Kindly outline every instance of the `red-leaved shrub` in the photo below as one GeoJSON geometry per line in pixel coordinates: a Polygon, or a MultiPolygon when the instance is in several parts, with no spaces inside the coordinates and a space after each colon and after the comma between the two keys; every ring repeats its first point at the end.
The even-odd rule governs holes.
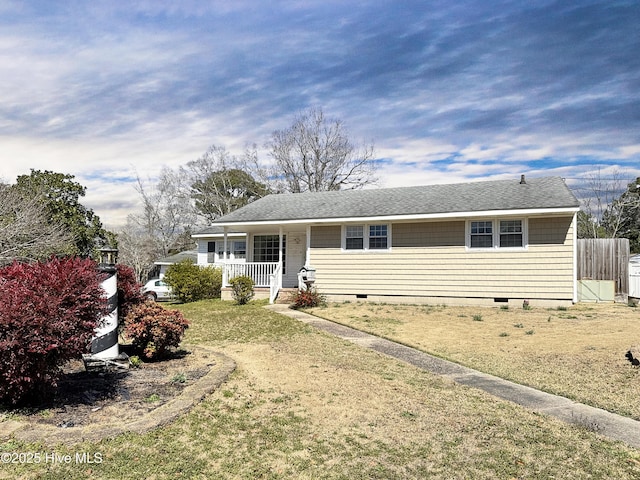
{"type": "Polygon", "coordinates": [[[28,264],[17,262],[0,269],[0,402],[14,404],[41,400],[55,384],[61,373],[59,368],[70,359],[79,357],[86,352],[95,331],[106,311],[106,302],[95,262],[89,259],[69,258],[53,258],[48,261],[28,264]]]}
{"type": "Polygon", "coordinates": [[[124,321],[131,308],[146,301],[146,297],[141,292],[142,285],[137,281],[134,269],[124,264],[117,264],[117,279],[118,301],[118,320],[120,326],[124,324],[124,321]]]}
{"type": "Polygon", "coordinates": [[[156,359],[165,356],[171,347],[178,347],[185,330],[188,326],[188,322],[180,311],[166,309],[154,302],[149,301],[133,307],[129,312],[125,320],[125,333],[131,340],[134,347],[147,359],[156,359]]]}
{"type": "Polygon", "coordinates": [[[292,309],[298,309],[311,308],[326,305],[326,300],[325,296],[319,293],[317,289],[313,288],[308,289],[300,289],[290,295],[288,300],[292,309]]]}

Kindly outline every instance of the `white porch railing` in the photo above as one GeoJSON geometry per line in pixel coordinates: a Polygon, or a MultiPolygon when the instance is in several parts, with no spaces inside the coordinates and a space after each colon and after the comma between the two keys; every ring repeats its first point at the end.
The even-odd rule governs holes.
{"type": "MultiPolygon", "coordinates": [[[[223,287],[228,287],[230,279],[239,276],[248,276],[252,278],[256,287],[263,288],[272,286],[271,278],[278,269],[279,263],[275,262],[228,262],[220,265],[223,272],[223,287]]],[[[280,276],[278,270],[278,283],[280,276]]]]}
{"type": "Polygon", "coordinates": [[[280,290],[282,287],[282,277],[281,273],[282,269],[282,265],[278,263],[276,268],[274,272],[270,276],[270,293],[269,300],[270,304],[274,303],[280,290]]]}

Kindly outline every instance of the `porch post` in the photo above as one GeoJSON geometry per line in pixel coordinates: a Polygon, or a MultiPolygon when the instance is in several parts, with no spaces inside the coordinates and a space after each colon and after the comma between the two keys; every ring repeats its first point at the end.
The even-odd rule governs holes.
{"type": "Polygon", "coordinates": [[[281,288],[283,284],[283,228],[281,225],[279,228],[279,263],[280,267],[279,272],[279,284],[281,288]]]}
{"type": "Polygon", "coordinates": [[[227,256],[228,242],[228,227],[223,227],[223,233],[224,231],[223,240],[223,260],[225,264],[228,260],[227,256]]]}
{"type": "Polygon", "coordinates": [[[228,286],[228,282],[227,257],[228,231],[228,227],[224,226],[223,229],[223,251],[222,284],[223,288],[228,286]]]}

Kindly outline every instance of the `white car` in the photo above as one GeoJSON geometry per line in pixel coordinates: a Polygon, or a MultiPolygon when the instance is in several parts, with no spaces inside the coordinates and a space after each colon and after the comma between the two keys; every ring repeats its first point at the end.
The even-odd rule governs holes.
{"type": "Polygon", "coordinates": [[[156,301],[163,300],[169,300],[173,298],[170,287],[160,279],[152,279],[147,282],[142,288],[142,292],[147,298],[152,299],[156,301]]]}

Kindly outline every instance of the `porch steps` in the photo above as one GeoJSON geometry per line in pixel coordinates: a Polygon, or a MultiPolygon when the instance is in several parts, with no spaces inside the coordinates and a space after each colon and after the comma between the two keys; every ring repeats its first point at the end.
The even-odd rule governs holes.
{"type": "Polygon", "coordinates": [[[288,304],[289,302],[289,298],[291,294],[297,291],[297,289],[295,288],[281,288],[279,291],[278,295],[275,302],[277,304],[288,304]]]}
{"type": "MultiPolygon", "coordinates": [[[[274,303],[279,304],[287,304],[289,303],[288,299],[292,293],[298,290],[295,288],[281,288],[276,299],[274,303]]],[[[269,298],[270,288],[261,288],[259,287],[254,289],[255,294],[254,299],[265,298],[269,298]]]]}
{"type": "MultiPolygon", "coordinates": [[[[288,304],[289,296],[298,289],[294,288],[281,288],[275,302],[277,304],[288,304]]],[[[255,294],[254,299],[268,299],[270,294],[270,289],[267,287],[257,287],[253,289],[255,294]]],[[[221,294],[221,298],[224,300],[232,300],[232,292],[231,288],[227,287],[222,289],[221,294]]]]}

